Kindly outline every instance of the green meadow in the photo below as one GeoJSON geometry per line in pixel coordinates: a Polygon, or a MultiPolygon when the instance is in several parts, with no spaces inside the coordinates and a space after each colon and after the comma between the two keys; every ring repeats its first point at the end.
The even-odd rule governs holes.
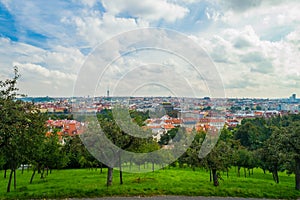
{"type": "Polygon", "coordinates": [[[280,173],[280,184],[275,184],[270,173],[264,174],[261,169],[254,169],[254,174],[246,178],[242,172],[241,177],[237,177],[235,169],[231,169],[228,178],[226,174],[221,173],[222,179],[219,187],[214,187],[209,178],[209,174],[206,170],[198,169],[194,171],[190,168],[166,168],[154,172],[144,173],[123,173],[124,185],[119,185],[119,172],[114,169],[114,178],[112,187],[106,187],[106,169],[103,169],[103,173],[100,173],[100,169],[96,170],[83,169],[61,170],[54,170],[46,178],[42,179],[37,175],[32,184],[28,184],[31,176],[31,171],[24,171],[23,175],[19,169],[17,172],[17,189],[7,193],[6,188],[8,178],[3,178],[3,171],[1,171],[0,194],[0,199],[20,199],[53,198],[62,198],[75,197],[79,198],[88,197],[119,196],[142,196],[165,195],[209,196],[219,196],[268,198],[293,199],[300,197],[300,192],[295,190],[294,175],[290,176],[284,173],[280,173]]]}

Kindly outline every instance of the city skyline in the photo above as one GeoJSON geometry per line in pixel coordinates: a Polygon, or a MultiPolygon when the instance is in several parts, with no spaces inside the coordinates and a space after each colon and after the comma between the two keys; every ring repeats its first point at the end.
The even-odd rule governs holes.
{"type": "MultiPolygon", "coordinates": [[[[61,1],[55,0],[47,2],[41,0],[25,2],[0,0],[0,71],[0,79],[12,78],[13,72],[13,66],[18,66],[21,76],[18,85],[20,92],[32,96],[71,97],[78,75],[86,61],[98,46],[118,35],[141,28],[152,27],[175,31],[184,35],[205,51],[214,64],[224,85],[224,97],[233,98],[287,98],[294,94],[300,94],[300,24],[299,1],[278,0],[274,1],[248,0],[243,1],[231,0],[224,2],[220,0],[207,1],[199,0],[185,0],[181,1],[171,0],[152,1],[148,0],[143,1],[133,0],[126,1],[116,0],[89,0],[83,1],[75,0],[61,1]]],[[[135,76],[128,76],[128,80],[133,77],[137,83],[141,83],[145,77],[156,76],[161,80],[170,74],[173,68],[178,71],[179,76],[168,79],[169,85],[183,89],[174,94],[168,86],[153,87],[150,85],[138,85],[139,95],[152,96],[162,95],[167,96],[179,96],[187,94],[182,83],[187,79],[181,75],[192,76],[191,70],[184,72],[188,67],[177,58],[163,54],[166,58],[161,66],[153,65],[152,61],[163,55],[156,52],[146,54],[140,53],[134,56],[127,57],[125,61],[115,63],[120,68],[125,70],[128,65],[143,66],[142,73],[134,72],[135,76]],[[140,57],[144,58],[141,63],[140,57]]],[[[106,82],[98,87],[96,93],[89,95],[105,96],[109,87],[111,97],[123,94],[116,91],[112,83],[106,82]]],[[[200,90],[191,96],[200,97],[209,96],[210,88],[207,88],[206,80],[200,80],[200,90]]],[[[113,80],[119,71],[112,69],[106,78],[113,80]]],[[[134,92],[123,84],[122,90],[130,96],[134,92]]],[[[191,81],[191,85],[199,83],[191,81]]]]}

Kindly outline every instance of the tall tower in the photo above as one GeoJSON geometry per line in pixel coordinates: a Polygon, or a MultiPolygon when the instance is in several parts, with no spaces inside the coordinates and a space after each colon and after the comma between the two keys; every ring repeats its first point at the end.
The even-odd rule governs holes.
{"type": "Polygon", "coordinates": [[[107,98],[109,98],[109,89],[107,89],[107,98]]]}

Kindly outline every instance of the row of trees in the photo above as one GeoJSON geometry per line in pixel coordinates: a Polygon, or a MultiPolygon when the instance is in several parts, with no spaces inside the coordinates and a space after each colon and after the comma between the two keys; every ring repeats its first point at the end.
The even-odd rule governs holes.
{"type": "Polygon", "coordinates": [[[205,137],[206,137],[205,133],[198,133],[190,148],[188,150],[178,161],[182,165],[184,163],[193,167],[197,166],[207,168],[212,174],[213,181],[215,186],[219,184],[218,180],[220,172],[228,172],[229,168],[233,167],[237,167],[237,175],[240,176],[240,169],[244,168],[244,175],[247,176],[247,170],[249,176],[251,175],[250,170],[258,167],[264,170],[264,172],[269,171],[273,176],[274,182],[279,183],[279,179],[278,172],[286,171],[287,173],[295,175],[295,188],[300,191],[300,115],[288,115],[286,116],[280,116],[267,119],[263,118],[247,119],[243,120],[241,125],[232,130],[224,128],[221,132],[220,139],[212,151],[203,159],[197,158],[197,153],[199,150],[205,137]]]}
{"type": "Polygon", "coordinates": [[[300,153],[300,115],[287,115],[282,117],[279,116],[268,119],[259,118],[252,120],[245,120],[236,132],[235,137],[240,140],[242,145],[257,158],[256,166],[260,167],[271,172],[276,183],[279,183],[278,171],[286,171],[291,174],[295,174],[296,189],[300,190],[300,153]]]}
{"type": "Polygon", "coordinates": [[[90,168],[103,167],[103,165],[90,154],[84,146],[79,136],[63,138],[64,144],[55,132],[51,133],[47,133],[47,128],[45,124],[47,117],[46,115],[39,113],[31,103],[25,103],[16,99],[17,94],[11,91],[16,91],[15,84],[15,80],[11,81],[1,82],[0,114],[1,118],[0,125],[0,169],[4,169],[4,179],[8,178],[7,191],[10,193],[12,182],[15,190],[16,189],[17,183],[16,170],[21,167],[22,171],[22,174],[25,167],[30,167],[32,170],[32,175],[29,181],[30,185],[32,183],[36,174],[40,174],[40,178],[45,178],[52,169],[71,168],[90,168]],[[6,173],[10,171],[9,175],[6,173]]]}
{"type": "Polygon", "coordinates": [[[1,118],[0,125],[0,169],[4,169],[4,178],[7,178],[7,171],[10,170],[8,177],[7,192],[11,191],[12,181],[15,189],[17,184],[16,170],[22,165],[24,170],[25,164],[32,166],[32,175],[29,182],[32,183],[37,170],[42,179],[48,171],[48,169],[59,168],[66,166],[68,159],[64,150],[64,148],[58,141],[57,133],[47,134],[47,127],[45,126],[46,116],[38,111],[32,103],[26,103],[17,99],[23,95],[18,94],[18,88],[16,87],[17,79],[19,78],[18,69],[14,68],[14,78],[3,81],[0,80],[0,114],[1,118]]]}
{"type": "MultiPolygon", "coordinates": [[[[279,184],[279,179],[278,172],[285,171],[291,174],[295,174],[296,189],[299,190],[300,177],[299,173],[300,165],[300,148],[299,144],[300,136],[300,115],[287,115],[285,116],[279,116],[267,119],[263,118],[247,119],[243,120],[241,125],[233,129],[229,129],[224,127],[221,131],[219,139],[216,145],[206,157],[202,158],[199,157],[199,152],[206,137],[210,137],[204,132],[197,132],[193,130],[194,134],[186,133],[194,136],[193,141],[187,151],[172,164],[174,165],[185,166],[187,165],[193,168],[198,167],[207,168],[210,172],[212,181],[215,186],[219,185],[220,172],[228,172],[230,168],[237,167],[237,176],[241,176],[241,169],[244,169],[244,176],[249,176],[253,173],[253,169],[258,167],[264,170],[264,172],[269,171],[273,176],[275,182],[279,184]]],[[[186,137],[181,130],[183,128],[177,127],[169,131],[162,136],[158,144],[153,142],[153,140],[147,140],[130,136],[121,130],[115,122],[110,111],[106,111],[106,115],[99,115],[99,121],[107,137],[115,144],[122,149],[134,152],[149,152],[154,151],[165,145],[169,145],[179,149],[181,147],[175,145],[186,137]]],[[[167,161],[172,160],[172,153],[165,151],[166,155],[156,154],[157,159],[153,160],[152,164],[165,164],[161,161],[165,159],[167,161]]],[[[124,163],[129,161],[125,158],[121,161],[124,163]]],[[[140,160],[134,164],[140,165],[140,160]]],[[[111,185],[111,179],[109,179],[108,185],[111,185]]],[[[107,177],[112,177],[110,172],[107,177]]],[[[149,163],[149,160],[144,161],[149,163]]]]}

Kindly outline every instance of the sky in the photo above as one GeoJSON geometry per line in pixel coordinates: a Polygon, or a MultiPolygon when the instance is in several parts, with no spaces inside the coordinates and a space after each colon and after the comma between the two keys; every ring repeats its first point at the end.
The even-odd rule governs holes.
{"type": "Polygon", "coordinates": [[[112,95],[138,95],[153,96],[157,95],[174,96],[211,96],[216,87],[224,92],[220,97],[287,98],[294,93],[300,95],[300,1],[296,0],[177,0],[55,0],[48,1],[39,0],[0,0],[0,80],[13,77],[13,66],[18,66],[21,76],[18,85],[21,92],[29,96],[69,97],[75,95],[86,95],[105,96],[108,88],[112,95]],[[201,59],[210,59],[211,63],[205,62],[193,68],[192,64],[199,63],[195,57],[186,58],[194,52],[201,54],[206,53],[201,59]],[[164,52],[157,49],[140,50],[136,47],[137,42],[150,46],[164,47],[164,52]],[[75,90],[78,83],[90,88],[89,93],[81,93],[75,90]],[[152,31],[141,34],[135,31],[150,28],[161,30],[154,33],[157,37],[151,37],[152,31]],[[86,74],[86,66],[92,63],[95,68],[86,74]],[[94,78],[81,80],[83,74],[94,78]],[[173,37],[173,33],[180,35],[182,37],[173,37]],[[111,63],[101,61],[109,58],[111,63]],[[197,67],[201,69],[198,77],[197,67]],[[99,63],[108,65],[99,67],[99,63]],[[175,54],[176,50],[183,55],[175,54]],[[184,43],[185,37],[189,43],[184,43]],[[204,51],[196,50],[198,47],[204,51]],[[129,49],[134,47],[134,52],[129,49]]]}

